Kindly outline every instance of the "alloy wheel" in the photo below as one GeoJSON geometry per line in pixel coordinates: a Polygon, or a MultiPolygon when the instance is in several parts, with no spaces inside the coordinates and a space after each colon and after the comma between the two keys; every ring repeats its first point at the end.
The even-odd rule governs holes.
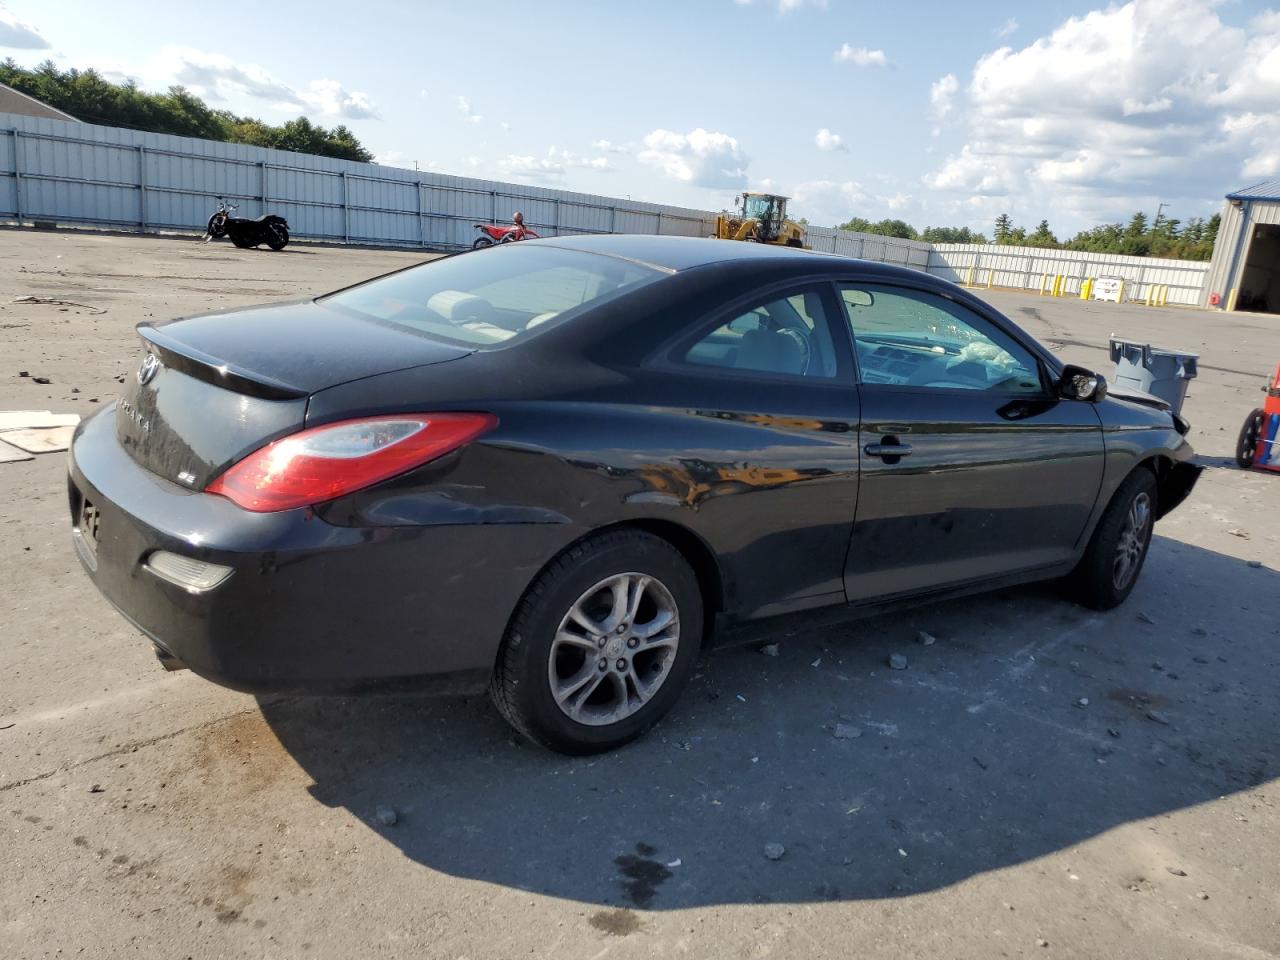
{"type": "Polygon", "coordinates": [[[583,593],[562,618],[551,647],[547,674],[553,698],[563,713],[576,722],[592,726],[605,726],[629,717],[647,704],[667,679],[680,642],[679,610],[671,592],[659,579],[632,571],[605,578],[583,593]]]}
{"type": "Polygon", "coordinates": [[[1120,533],[1112,570],[1113,584],[1118,591],[1127,588],[1138,572],[1148,541],[1148,529],[1151,522],[1151,500],[1147,492],[1141,492],[1133,499],[1126,514],[1120,533]]]}

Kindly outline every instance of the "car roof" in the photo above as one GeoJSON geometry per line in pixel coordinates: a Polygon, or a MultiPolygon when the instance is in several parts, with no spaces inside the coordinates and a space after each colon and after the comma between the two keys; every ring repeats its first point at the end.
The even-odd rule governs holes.
{"type": "Polygon", "coordinates": [[[760,261],[795,261],[799,259],[819,260],[828,266],[832,260],[849,263],[850,258],[776,245],[706,238],[648,235],[598,234],[528,240],[523,243],[557,247],[630,259],[668,270],[679,271],[709,264],[743,260],[760,261]]]}

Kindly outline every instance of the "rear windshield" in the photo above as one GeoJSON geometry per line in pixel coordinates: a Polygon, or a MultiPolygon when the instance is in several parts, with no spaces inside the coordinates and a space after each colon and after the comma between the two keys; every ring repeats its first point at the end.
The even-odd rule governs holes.
{"type": "Polygon", "coordinates": [[[613,257],[521,242],[435,260],[325,297],[322,302],[404,328],[476,346],[505,343],[530,334],[540,326],[586,306],[661,278],[665,273],[645,265],[613,257]]]}

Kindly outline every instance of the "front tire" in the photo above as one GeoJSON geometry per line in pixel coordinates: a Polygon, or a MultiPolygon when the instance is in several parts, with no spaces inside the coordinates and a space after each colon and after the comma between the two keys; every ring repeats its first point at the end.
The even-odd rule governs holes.
{"type": "Polygon", "coordinates": [[[1238,466],[1244,470],[1253,467],[1258,440],[1261,434],[1264,413],[1263,409],[1255,409],[1250,414],[1242,426],[1237,442],[1235,458],[1238,466]]]}
{"type": "Polygon", "coordinates": [[[1068,579],[1069,589],[1078,603],[1096,610],[1109,610],[1124,602],[1136,584],[1148,553],[1158,506],[1156,477],[1146,466],[1140,466],[1122,483],[1104,512],[1082,559],[1068,579]]]}
{"type": "Polygon", "coordinates": [[[597,535],[570,548],[540,573],[519,605],[499,653],[489,692],[496,706],[512,726],[533,741],[558,752],[581,756],[616,748],[643,734],[673,706],[692,671],[703,638],[703,604],[696,576],[681,554],[666,541],[640,531],[626,530],[597,535]]]}

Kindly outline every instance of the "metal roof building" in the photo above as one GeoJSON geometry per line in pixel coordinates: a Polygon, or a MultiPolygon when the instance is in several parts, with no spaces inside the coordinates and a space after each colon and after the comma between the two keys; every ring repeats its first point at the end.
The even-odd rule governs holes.
{"type": "Polygon", "coordinates": [[[1205,304],[1231,310],[1280,313],[1280,180],[1273,179],[1249,186],[1227,195],[1204,292],[1205,304]]]}
{"type": "Polygon", "coordinates": [[[26,116],[76,122],[76,118],[10,86],[0,83],[0,113],[8,113],[26,116]]]}

